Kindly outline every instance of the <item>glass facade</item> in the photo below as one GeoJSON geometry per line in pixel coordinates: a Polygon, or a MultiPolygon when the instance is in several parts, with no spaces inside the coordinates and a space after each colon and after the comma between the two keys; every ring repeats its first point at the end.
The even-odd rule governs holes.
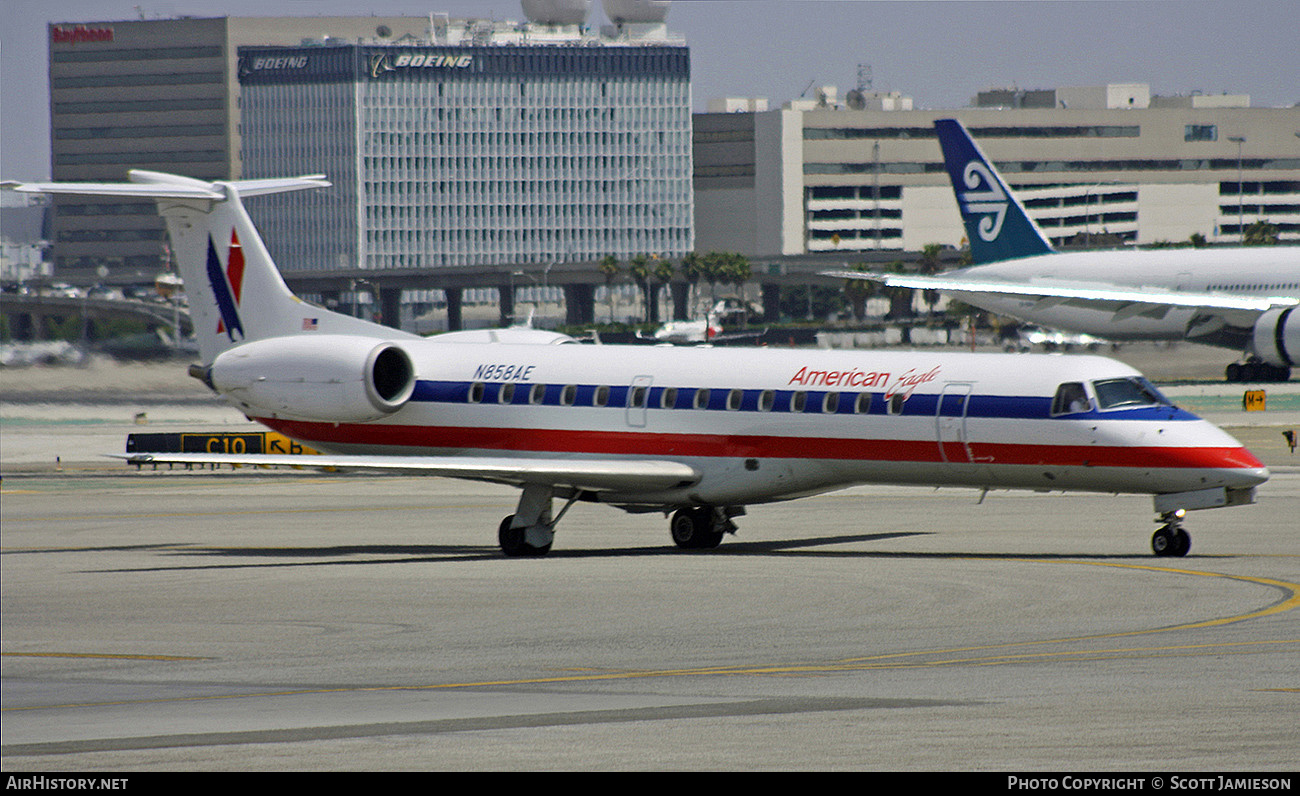
{"type": "Polygon", "coordinates": [[[688,50],[681,46],[441,46],[350,46],[240,49],[243,158],[246,178],[324,172],[334,184],[333,190],[277,197],[274,210],[249,203],[281,268],[287,272],[355,268],[392,270],[595,259],[650,254],[677,257],[693,249],[691,124],[688,50]]]}

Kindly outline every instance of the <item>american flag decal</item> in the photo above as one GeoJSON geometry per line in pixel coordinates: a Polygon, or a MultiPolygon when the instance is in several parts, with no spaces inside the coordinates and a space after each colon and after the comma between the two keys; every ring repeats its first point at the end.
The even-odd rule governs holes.
{"type": "Polygon", "coordinates": [[[318,327],[318,318],[304,318],[302,322],[302,330],[307,331],[315,331],[318,327]]]}

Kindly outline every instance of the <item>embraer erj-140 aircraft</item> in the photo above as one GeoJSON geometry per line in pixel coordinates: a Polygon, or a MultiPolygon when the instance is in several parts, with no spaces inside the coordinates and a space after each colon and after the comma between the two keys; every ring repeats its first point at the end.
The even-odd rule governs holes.
{"type": "Polygon", "coordinates": [[[1152,544],[1159,555],[1183,555],[1191,544],[1179,521],[1185,510],[1248,504],[1269,472],[1244,446],[1211,424],[1173,406],[1135,370],[1106,358],[916,352],[857,352],[580,345],[564,335],[523,328],[445,334],[428,339],[328,311],[297,299],[285,285],[240,201],[244,196],[329,186],[321,177],[210,182],[134,170],[129,184],[32,184],[15,186],[19,191],[154,198],[167,224],[190,304],[202,362],[190,369],[247,416],[325,453],[319,456],[171,454],[123,455],[128,461],[313,466],[428,474],[511,484],[523,489],[516,510],[498,526],[499,546],[508,555],[540,555],[550,550],[557,521],[576,500],[606,503],[628,511],[671,514],[671,537],[682,548],[716,547],[748,505],[784,500],[866,483],[1151,494],[1161,523],[1152,544]]]}
{"type": "Polygon", "coordinates": [[[1228,381],[1286,381],[1300,354],[1300,246],[1056,252],[959,121],[948,119],[934,122],[976,265],[932,277],[836,271],[828,275],[876,281],[891,286],[942,291],[970,304],[1047,327],[1120,341],[1184,339],[1245,352],[1245,361],[1227,366],[1228,381]]]}

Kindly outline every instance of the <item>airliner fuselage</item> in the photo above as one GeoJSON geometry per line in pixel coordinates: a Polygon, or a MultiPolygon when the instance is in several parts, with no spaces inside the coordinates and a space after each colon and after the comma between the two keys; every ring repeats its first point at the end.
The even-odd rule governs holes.
{"type": "MultiPolygon", "coordinates": [[[[1262,247],[1233,249],[1173,249],[1066,252],[1015,259],[967,268],[944,274],[944,278],[977,280],[1047,288],[1108,286],[1113,289],[1130,288],[1189,294],[1222,294],[1226,296],[1300,297],[1300,247],[1262,247]]],[[[1227,316],[1230,326],[1243,330],[1232,340],[1219,340],[1218,329],[1197,329],[1196,319],[1207,316],[1202,307],[1156,306],[1143,313],[1116,316],[1123,304],[1121,300],[1061,303],[1040,297],[952,291],[954,296],[993,311],[1052,328],[1066,329],[1117,341],[1194,339],[1231,348],[1245,348],[1246,332],[1255,324],[1259,311],[1216,310],[1215,317],[1227,316]]]]}
{"type": "MultiPolygon", "coordinates": [[[[562,457],[676,461],[695,469],[699,479],[655,491],[602,491],[600,502],[668,509],[696,505],[738,505],[780,500],[860,483],[880,483],[1152,493],[1249,487],[1265,476],[1263,466],[1228,435],[1195,416],[1161,401],[1135,370],[1106,358],[902,352],[633,347],[440,344],[433,340],[402,344],[419,374],[406,404],[386,417],[356,423],[296,417],[292,408],[269,415],[262,402],[242,406],[256,419],[319,450],[349,455],[562,457]],[[1064,384],[1079,385],[1081,406],[1053,407],[1064,384]],[[1123,400],[1111,401],[1106,384],[1121,387],[1123,400]]],[[[263,376],[290,380],[311,375],[268,371],[263,376]]],[[[225,394],[238,402],[242,394],[235,388],[225,394]]]]}

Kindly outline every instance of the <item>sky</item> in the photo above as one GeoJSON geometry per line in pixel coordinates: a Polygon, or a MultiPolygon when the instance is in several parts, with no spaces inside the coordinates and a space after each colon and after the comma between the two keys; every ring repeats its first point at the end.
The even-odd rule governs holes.
{"type": "MultiPolygon", "coordinates": [[[[691,48],[693,101],[703,111],[709,99],[726,96],[766,97],[774,108],[818,85],[838,85],[841,96],[856,85],[859,64],[870,65],[874,88],[911,95],[917,108],[950,109],[968,106],[975,93],[993,87],[1045,88],[1113,83],[1148,83],[1153,94],[1246,93],[1258,107],[1300,104],[1300,47],[1296,46],[1300,4],[1294,0],[981,0],[674,0],[667,16],[668,29],[685,37],[691,48]]],[[[518,0],[49,0],[1,0],[0,5],[0,179],[49,179],[48,23],[106,21],[175,16],[247,16],[422,15],[445,12],[452,16],[524,20],[518,0]]],[[[594,0],[591,23],[605,23],[599,0],[594,0]]]]}

